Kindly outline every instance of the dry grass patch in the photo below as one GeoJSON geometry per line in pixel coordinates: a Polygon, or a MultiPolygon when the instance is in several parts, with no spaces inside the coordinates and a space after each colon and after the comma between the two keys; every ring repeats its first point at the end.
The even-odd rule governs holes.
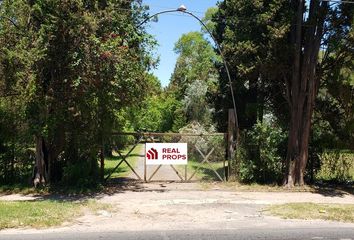
{"type": "Polygon", "coordinates": [[[82,202],[62,201],[45,200],[43,201],[0,201],[0,229],[25,227],[42,228],[58,226],[65,222],[69,222],[78,217],[83,215],[85,210],[87,211],[96,212],[99,210],[106,210],[110,209],[110,206],[106,204],[99,204],[95,201],[91,200],[82,202]]]}
{"type": "Polygon", "coordinates": [[[200,182],[201,187],[206,190],[217,188],[225,190],[239,191],[250,192],[315,192],[317,191],[316,187],[311,186],[307,185],[303,186],[294,186],[293,188],[289,188],[282,186],[281,186],[274,184],[259,184],[255,183],[247,184],[241,183],[234,181],[230,181],[228,182],[200,182]]]}
{"type": "Polygon", "coordinates": [[[326,204],[304,203],[288,203],[290,204],[274,205],[266,209],[268,211],[273,215],[279,216],[286,219],[304,219],[308,220],[313,219],[328,220],[354,223],[354,204],[326,204]]]}

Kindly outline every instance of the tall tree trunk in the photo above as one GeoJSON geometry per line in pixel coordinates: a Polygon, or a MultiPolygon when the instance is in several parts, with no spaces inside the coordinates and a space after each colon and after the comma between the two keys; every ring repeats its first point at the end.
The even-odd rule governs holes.
{"type": "Polygon", "coordinates": [[[48,161],[44,158],[46,157],[46,152],[45,154],[46,148],[44,138],[41,136],[36,136],[36,157],[34,174],[34,178],[33,183],[35,187],[39,186],[41,184],[45,184],[47,177],[46,171],[47,167],[48,167],[46,163],[48,161]]]}
{"type": "Polygon", "coordinates": [[[299,160],[299,131],[300,121],[302,117],[301,114],[302,103],[303,101],[299,95],[300,83],[300,76],[299,76],[301,64],[301,50],[302,28],[303,16],[304,0],[300,0],[296,1],[293,1],[294,8],[297,7],[296,13],[296,17],[293,22],[292,41],[294,45],[294,54],[292,74],[292,78],[290,83],[287,83],[290,90],[291,96],[287,96],[290,104],[290,120],[289,135],[287,151],[286,162],[286,171],[283,183],[288,185],[293,186],[296,181],[296,164],[299,160]]]}
{"type": "Polygon", "coordinates": [[[321,7],[319,0],[311,0],[307,23],[309,24],[304,32],[303,28],[304,8],[304,0],[297,0],[297,11],[292,34],[292,40],[294,44],[294,60],[291,80],[286,84],[290,90],[288,96],[288,100],[290,107],[290,118],[289,135],[286,160],[286,169],[283,184],[290,187],[294,185],[304,185],[304,176],[308,159],[308,149],[311,126],[311,121],[316,97],[318,89],[318,82],[319,76],[316,76],[316,70],[319,52],[323,31],[324,20],[328,10],[328,2],[322,2],[321,7]]]}

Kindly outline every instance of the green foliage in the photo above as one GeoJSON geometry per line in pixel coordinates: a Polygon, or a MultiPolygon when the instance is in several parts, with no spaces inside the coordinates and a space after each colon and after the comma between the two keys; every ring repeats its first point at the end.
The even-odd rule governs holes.
{"type": "Polygon", "coordinates": [[[25,126],[20,126],[21,118],[15,109],[10,109],[8,103],[4,99],[0,99],[0,169],[0,183],[4,183],[6,184],[18,182],[27,183],[32,173],[32,166],[34,158],[34,152],[28,144],[29,140],[27,135],[23,133],[22,128],[25,126]]]}
{"type": "Polygon", "coordinates": [[[190,123],[198,122],[206,128],[210,128],[212,124],[212,116],[213,108],[211,102],[212,96],[216,94],[217,84],[215,63],[219,61],[219,58],[214,51],[212,45],[204,38],[202,33],[198,32],[192,32],[182,35],[180,39],[176,42],[174,50],[179,55],[172,75],[170,84],[168,88],[168,92],[173,94],[179,103],[174,113],[176,115],[172,129],[176,131],[190,123]]]}
{"type": "Polygon", "coordinates": [[[130,109],[130,113],[131,123],[133,129],[140,131],[166,132],[175,130],[176,128],[179,129],[180,125],[179,121],[182,121],[182,126],[185,122],[183,119],[183,113],[182,115],[178,113],[182,107],[181,102],[177,100],[171,93],[167,92],[163,92],[163,93],[151,96],[146,99],[140,106],[130,109]]]}
{"type": "Polygon", "coordinates": [[[194,121],[202,123],[207,126],[211,124],[211,116],[212,110],[208,106],[207,99],[208,87],[207,83],[200,80],[196,80],[189,84],[185,92],[184,98],[182,102],[186,116],[189,121],[194,121]]]}
{"type": "MultiPolygon", "coordinates": [[[[296,86],[296,84],[287,84],[288,80],[297,78],[294,69],[294,49],[295,29],[300,26],[295,20],[298,1],[256,0],[230,0],[219,2],[217,11],[211,18],[216,23],[214,33],[222,48],[223,53],[231,71],[232,82],[237,106],[240,129],[251,129],[257,121],[261,120],[265,112],[269,112],[276,116],[277,122],[284,129],[289,129],[291,118],[295,119],[295,111],[291,117],[289,109],[297,105],[291,97],[296,91],[291,90],[291,86],[296,86]]],[[[305,64],[301,68],[301,74],[297,77],[305,83],[310,77],[310,72],[315,73],[315,85],[319,83],[319,96],[316,100],[314,125],[315,129],[309,149],[311,168],[317,168],[320,164],[320,160],[316,160],[316,153],[320,153],[323,148],[329,148],[348,149],[353,147],[353,89],[351,84],[353,69],[353,20],[354,12],[353,4],[338,3],[328,7],[327,2],[315,1],[305,1],[304,6],[302,23],[300,49],[301,61],[305,61],[307,56],[313,55],[314,69],[307,74],[305,64]],[[324,30],[320,40],[321,49],[319,61],[317,61],[318,48],[309,44],[314,32],[312,27],[320,22],[314,19],[322,15],[324,19],[324,30]]],[[[220,129],[226,130],[227,110],[232,107],[229,83],[224,67],[219,65],[220,78],[219,83],[220,91],[215,100],[215,109],[216,117],[220,129]]],[[[248,155],[247,142],[244,150],[237,154],[248,155]]],[[[298,99],[306,101],[307,94],[303,94],[298,99]]],[[[297,140],[305,144],[307,149],[307,142],[305,138],[297,140]]],[[[300,154],[290,150],[288,156],[300,154]]],[[[306,89],[306,85],[301,83],[301,89],[306,89]]],[[[251,171],[246,174],[252,176],[251,171]]],[[[304,119],[298,119],[299,123],[304,119]]],[[[294,143],[288,146],[294,147],[294,143]]]]}
{"type": "Polygon", "coordinates": [[[89,188],[97,185],[98,181],[98,170],[97,162],[90,161],[90,159],[85,160],[83,157],[80,157],[80,162],[70,163],[66,165],[63,169],[63,174],[62,183],[68,186],[77,187],[89,188]]]}
{"type": "MultiPolygon", "coordinates": [[[[197,148],[206,156],[213,148],[213,151],[209,158],[209,161],[216,162],[220,162],[225,160],[225,154],[226,144],[224,136],[201,136],[203,137],[195,136],[183,136],[179,141],[184,143],[188,143],[188,151],[190,158],[195,160],[202,161],[203,159],[197,148]]],[[[215,133],[215,129],[213,127],[207,128],[203,125],[198,122],[191,122],[179,130],[180,133],[202,134],[215,133]]]]}
{"type": "Polygon", "coordinates": [[[282,175],[283,159],[280,153],[281,148],[285,138],[285,135],[283,130],[273,122],[264,121],[263,123],[259,122],[249,131],[244,131],[242,138],[242,142],[237,156],[239,163],[239,177],[240,181],[249,182],[272,183],[281,181],[282,175]]]}
{"type": "Polygon", "coordinates": [[[353,99],[354,93],[354,85],[351,85],[351,80],[354,76],[354,62],[350,61],[348,62],[349,68],[345,65],[339,69],[337,74],[332,72],[326,76],[326,80],[319,90],[319,94],[317,102],[317,108],[315,114],[315,126],[323,126],[320,132],[324,139],[327,139],[327,148],[350,149],[354,149],[354,103],[353,99]],[[328,146],[328,142],[331,142],[331,146],[328,146]]]}
{"type": "MultiPolygon", "coordinates": [[[[271,111],[278,117],[279,112],[282,117],[287,114],[287,110],[283,107],[286,102],[282,95],[283,91],[277,86],[278,82],[283,88],[284,76],[283,74],[288,68],[287,64],[289,55],[288,49],[284,47],[290,26],[291,17],[289,1],[265,0],[232,0],[228,1],[220,1],[218,5],[219,9],[213,16],[211,20],[216,23],[214,31],[214,35],[222,47],[223,54],[229,67],[231,77],[237,106],[239,124],[241,129],[251,129],[256,122],[262,118],[264,109],[271,111]],[[278,111],[280,105],[282,109],[278,111]]],[[[225,130],[228,109],[233,108],[228,78],[223,65],[219,63],[218,67],[220,75],[219,82],[219,93],[214,100],[216,117],[220,129],[225,130]]]]}
{"type": "MultiPolygon", "coordinates": [[[[112,1],[51,0],[47,1],[2,1],[0,7],[0,15],[7,18],[0,18],[0,91],[6,95],[17,94],[13,101],[0,101],[10,113],[16,113],[14,119],[20,119],[13,124],[20,130],[26,137],[26,142],[34,148],[33,136],[43,140],[44,162],[50,166],[50,182],[60,181],[62,176],[66,182],[71,184],[76,181],[85,185],[97,176],[97,154],[104,138],[109,138],[111,130],[120,128],[123,124],[118,122],[119,113],[127,107],[141,101],[145,96],[147,85],[152,83],[150,75],[146,73],[153,61],[149,51],[154,42],[141,26],[136,26],[145,16],[145,8],[141,6],[141,1],[130,1],[116,0],[112,1]],[[132,11],[119,11],[124,8],[132,11]],[[11,18],[16,25],[7,20],[11,18]]],[[[24,143],[14,139],[19,148],[26,149],[24,143]]],[[[11,129],[12,123],[1,121],[1,125],[11,129]]]]}
{"type": "Polygon", "coordinates": [[[190,83],[191,85],[196,79],[206,83],[211,94],[216,88],[216,75],[217,73],[214,64],[218,61],[218,57],[214,51],[210,43],[204,38],[202,33],[198,32],[191,32],[184,35],[176,42],[174,50],[179,55],[171,79],[170,87],[176,94],[177,99],[182,100],[190,83]]]}
{"type": "MultiPolygon", "coordinates": [[[[212,33],[214,30],[215,32],[216,24],[218,24],[214,21],[213,20],[214,15],[216,15],[218,11],[218,7],[212,7],[208,8],[203,19],[202,18],[203,23],[207,26],[208,30],[212,33]]],[[[208,33],[205,28],[202,28],[202,32],[204,32],[205,34],[209,34],[208,33]]]]}
{"type": "MultiPolygon", "coordinates": [[[[217,119],[219,131],[226,131],[227,110],[232,107],[229,84],[224,68],[213,46],[201,32],[191,32],[183,35],[174,46],[178,58],[168,89],[162,90],[159,81],[148,72],[157,62],[150,53],[155,42],[138,23],[147,16],[146,9],[139,0],[85,1],[79,0],[17,1],[3,0],[0,5],[0,91],[0,182],[27,181],[32,171],[35,155],[35,139],[41,139],[45,161],[51,172],[50,177],[53,182],[61,180],[68,184],[90,185],[97,177],[97,154],[103,141],[107,152],[114,146],[120,146],[135,141],[130,137],[111,138],[111,131],[130,130],[201,132],[215,132],[213,120],[217,119]]],[[[285,137],[282,129],[288,129],[287,89],[283,81],[291,76],[293,48],[291,37],[293,10],[292,1],[264,0],[229,0],[220,2],[217,8],[212,8],[207,11],[204,21],[213,32],[221,46],[230,70],[235,93],[240,126],[243,131],[242,143],[237,155],[241,161],[233,163],[242,181],[273,182],[279,180],[285,137]],[[267,112],[277,119],[260,123],[267,112]]],[[[316,104],[313,134],[309,154],[314,158],[325,149],[349,149],[354,147],[353,60],[353,4],[335,4],[329,11],[325,22],[327,32],[323,34],[322,42],[324,46],[315,76],[322,80],[316,104]]],[[[311,168],[321,169],[319,174],[325,178],[347,179],[347,157],[322,154],[311,168]],[[332,163],[338,164],[339,170],[327,168],[332,163]],[[332,170],[336,172],[333,177],[327,174],[332,170]]],[[[207,153],[211,146],[217,147],[212,159],[223,159],[224,150],[220,139],[185,140],[197,145],[207,153]]],[[[306,20],[305,32],[312,23],[306,20]]]]}
{"type": "Polygon", "coordinates": [[[354,182],[354,153],[341,151],[325,151],[320,155],[321,165],[320,169],[316,175],[316,179],[318,180],[331,181],[343,183],[348,182],[354,182]]]}

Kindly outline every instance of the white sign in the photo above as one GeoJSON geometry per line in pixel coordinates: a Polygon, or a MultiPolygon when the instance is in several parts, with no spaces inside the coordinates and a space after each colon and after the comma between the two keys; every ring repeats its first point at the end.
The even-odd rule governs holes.
{"type": "Polygon", "coordinates": [[[187,165],[188,160],[188,156],[187,143],[146,143],[145,154],[146,164],[149,165],[187,165]]]}

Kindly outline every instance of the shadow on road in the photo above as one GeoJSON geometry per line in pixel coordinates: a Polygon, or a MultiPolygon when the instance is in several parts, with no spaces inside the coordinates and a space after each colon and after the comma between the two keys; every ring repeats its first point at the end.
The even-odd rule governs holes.
{"type": "Polygon", "coordinates": [[[313,185],[313,192],[316,193],[320,194],[326,197],[343,197],[346,195],[354,195],[354,189],[353,185],[341,185],[323,184],[313,185]]]}

